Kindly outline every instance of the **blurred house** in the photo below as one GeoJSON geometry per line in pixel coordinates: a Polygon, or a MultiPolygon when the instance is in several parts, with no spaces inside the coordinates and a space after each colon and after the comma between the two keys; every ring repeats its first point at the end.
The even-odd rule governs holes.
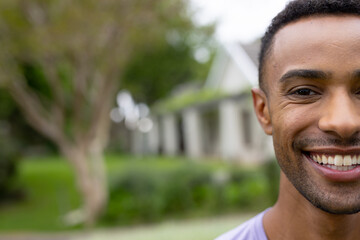
{"type": "Polygon", "coordinates": [[[250,88],[257,85],[258,77],[257,67],[258,61],[259,41],[248,45],[234,44],[226,44],[219,49],[205,85],[200,89],[186,88],[175,95],[172,99],[163,101],[154,107],[156,114],[152,115],[153,127],[148,133],[133,132],[132,144],[133,153],[143,153],[174,155],[185,155],[194,159],[198,159],[206,157],[219,158],[229,161],[239,162],[247,164],[256,164],[265,161],[273,156],[271,137],[265,135],[260,126],[253,111],[250,88]]]}

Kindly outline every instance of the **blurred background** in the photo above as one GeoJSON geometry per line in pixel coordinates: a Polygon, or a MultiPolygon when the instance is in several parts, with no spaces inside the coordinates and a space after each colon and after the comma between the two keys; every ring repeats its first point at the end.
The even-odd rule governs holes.
{"type": "Polygon", "coordinates": [[[0,239],[148,239],[212,239],[272,205],[276,201],[279,170],[274,158],[271,139],[262,132],[252,109],[250,89],[257,86],[258,55],[261,37],[273,16],[285,6],[286,0],[150,0],[146,1],[136,0],[1,0],[0,8],[0,239]]]}

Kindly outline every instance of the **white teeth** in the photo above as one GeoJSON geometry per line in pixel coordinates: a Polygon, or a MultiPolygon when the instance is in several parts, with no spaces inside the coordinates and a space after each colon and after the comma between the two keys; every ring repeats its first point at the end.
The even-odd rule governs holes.
{"type": "Polygon", "coordinates": [[[335,170],[336,169],[344,171],[349,169],[347,167],[351,168],[355,167],[358,164],[360,164],[360,155],[339,155],[331,156],[324,154],[311,154],[310,156],[315,162],[328,166],[333,166],[335,170]],[[339,167],[343,167],[344,168],[339,168],[339,167]]]}
{"type": "Polygon", "coordinates": [[[334,164],[337,166],[342,166],[343,164],[343,157],[340,155],[336,155],[334,159],[334,164]]]}
{"type": "Polygon", "coordinates": [[[350,155],[346,155],[343,159],[343,165],[346,166],[350,166],[352,163],[351,156],[350,155]]]}
{"type": "Polygon", "coordinates": [[[347,171],[355,168],[357,166],[342,166],[328,165],[324,165],[324,166],[335,170],[342,171],[347,171]]]}
{"type": "Polygon", "coordinates": [[[357,157],[355,155],[352,157],[351,164],[353,165],[357,164],[357,157]]]}
{"type": "Polygon", "coordinates": [[[322,163],[324,164],[328,164],[328,159],[324,154],[322,157],[322,163]]]}

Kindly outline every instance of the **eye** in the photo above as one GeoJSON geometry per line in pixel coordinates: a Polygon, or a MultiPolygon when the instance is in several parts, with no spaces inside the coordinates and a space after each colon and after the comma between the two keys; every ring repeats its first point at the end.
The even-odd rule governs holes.
{"type": "Polygon", "coordinates": [[[290,94],[293,95],[308,96],[312,95],[316,95],[318,93],[308,88],[299,88],[301,89],[297,89],[291,92],[290,94]]]}

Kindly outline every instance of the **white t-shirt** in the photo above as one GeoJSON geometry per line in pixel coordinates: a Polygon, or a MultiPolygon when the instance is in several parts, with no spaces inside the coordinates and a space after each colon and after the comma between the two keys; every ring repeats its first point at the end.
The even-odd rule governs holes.
{"type": "Polygon", "coordinates": [[[263,223],[263,218],[264,214],[270,209],[267,209],[239,226],[233,229],[228,232],[223,234],[214,240],[268,240],[264,230],[263,223]]]}

